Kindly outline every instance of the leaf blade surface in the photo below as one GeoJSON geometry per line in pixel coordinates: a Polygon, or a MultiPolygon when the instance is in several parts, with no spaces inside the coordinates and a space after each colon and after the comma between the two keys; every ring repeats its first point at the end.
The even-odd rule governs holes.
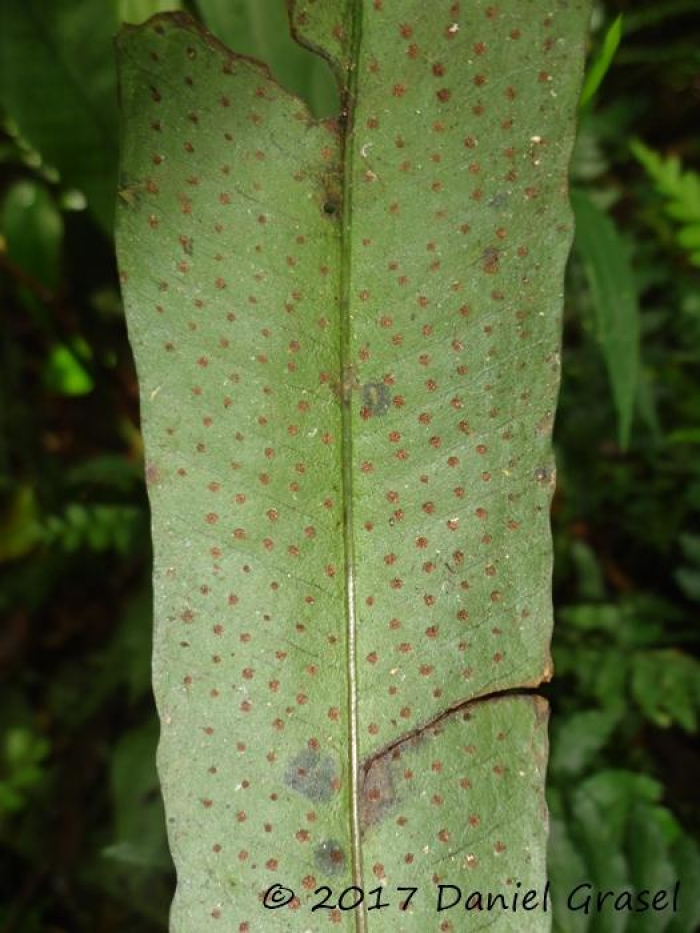
{"type": "MultiPolygon", "coordinates": [[[[295,929],[331,924],[347,929],[418,928],[435,915],[436,881],[503,887],[519,865],[533,887],[543,881],[545,831],[541,791],[546,743],[541,706],[531,698],[480,699],[548,677],[550,551],[548,513],[553,483],[550,436],[557,383],[561,277],[571,235],[565,176],[578,89],[585,4],[570,4],[558,20],[535,1],[528,16],[478,3],[461,15],[445,4],[440,19],[415,2],[400,23],[380,4],[296,4],[295,32],[354,72],[346,99],[350,125],[317,124],[254,63],[233,56],[182,16],[158,19],[122,39],[122,96],[127,128],[122,161],[130,187],[120,206],[119,242],[131,336],[139,368],[154,530],[156,595],[155,686],[163,728],[160,766],[179,881],[172,929],[295,929]],[[353,883],[393,891],[388,910],[308,912],[318,884],[339,890],[353,883]],[[293,887],[299,899],[290,909],[264,911],[259,896],[275,881],[293,887]],[[396,886],[421,886],[423,895],[398,915],[396,886]],[[532,43],[552,52],[544,67],[532,43]],[[497,787],[509,787],[504,810],[497,787]]],[[[499,929],[517,929],[517,915],[502,914],[499,929]]]]}

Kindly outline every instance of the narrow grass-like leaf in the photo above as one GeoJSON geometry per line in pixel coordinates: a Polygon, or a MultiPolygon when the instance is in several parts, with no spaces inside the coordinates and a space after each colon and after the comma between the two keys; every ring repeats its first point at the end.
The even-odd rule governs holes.
{"type": "MultiPolygon", "coordinates": [[[[311,47],[321,48],[347,82],[340,121],[318,123],[256,63],[232,54],[185,16],[160,17],[121,36],[120,55],[124,124],[123,165],[131,196],[119,200],[118,246],[130,332],[139,371],[154,538],[156,609],[154,680],[162,727],[159,763],[179,884],[172,917],[173,931],[379,930],[462,929],[464,906],[437,914],[439,884],[503,893],[535,889],[540,910],[526,914],[528,931],[548,930],[544,898],[546,820],[542,790],[546,745],[544,702],[516,691],[549,677],[551,547],[548,514],[554,481],[550,436],[558,382],[563,268],[573,234],[565,180],[580,82],[588,2],[441,3],[438,8],[409,0],[397,11],[381,0],[307,0],[292,7],[293,30],[311,47]],[[276,884],[295,891],[288,907],[266,910],[265,891],[276,884]]],[[[490,930],[523,930],[522,914],[495,908],[490,930]]]]}
{"type": "Polygon", "coordinates": [[[621,41],[623,25],[623,17],[621,13],[607,29],[601,48],[591,63],[587,71],[582,90],[579,106],[583,109],[592,101],[611,65],[621,41]]]}
{"type": "Polygon", "coordinates": [[[576,221],[575,247],[585,267],[596,317],[596,327],[611,384],[618,417],[618,433],[620,445],[625,449],[629,441],[639,377],[640,361],[640,328],[638,300],[632,271],[623,244],[611,219],[594,204],[584,191],[573,190],[572,200],[576,221]]]}

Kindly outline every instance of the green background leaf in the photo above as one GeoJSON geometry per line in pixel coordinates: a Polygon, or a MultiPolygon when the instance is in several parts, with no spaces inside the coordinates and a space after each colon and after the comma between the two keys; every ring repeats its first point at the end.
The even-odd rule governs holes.
{"type": "Polygon", "coordinates": [[[22,180],[13,185],[3,198],[0,210],[0,235],[3,240],[2,252],[20,269],[23,276],[28,276],[49,294],[58,284],[63,234],[63,220],[45,186],[28,181],[22,180]]]}
{"type": "Polygon", "coordinates": [[[603,770],[571,788],[567,795],[552,794],[552,833],[549,865],[553,896],[555,933],[629,933],[666,931],[676,933],[692,933],[700,918],[700,902],[692,879],[697,872],[700,856],[696,844],[683,834],[675,818],[660,803],[661,785],[647,776],[619,770],[603,770]],[[670,909],[641,912],[613,909],[609,898],[601,910],[596,909],[597,891],[641,891],[646,889],[652,893],[665,889],[669,908],[676,892],[677,913],[670,909]],[[592,894],[590,911],[571,909],[567,904],[569,894],[582,884],[591,884],[591,889],[581,891],[573,899],[574,905],[583,905],[587,894],[592,894]]]}
{"type": "Polygon", "coordinates": [[[114,213],[114,199],[118,154],[118,143],[115,76],[113,62],[107,53],[118,25],[113,3],[97,4],[83,0],[53,0],[49,4],[36,0],[5,0],[0,6],[0,84],[3,104],[12,115],[21,135],[40,152],[44,161],[59,171],[63,185],[76,187],[84,192],[91,210],[105,232],[111,231],[114,213]],[[72,132],[64,132],[67,124],[72,132]]]}
{"type": "Polygon", "coordinates": [[[157,13],[180,10],[182,6],[180,0],[113,0],[116,4],[117,16],[120,22],[132,24],[143,22],[157,13]]]}
{"type": "Polygon", "coordinates": [[[575,247],[584,262],[596,316],[596,327],[613,391],[618,417],[620,445],[625,449],[629,440],[639,380],[640,328],[637,294],[633,275],[624,246],[611,219],[593,203],[588,195],[580,190],[572,190],[572,202],[576,219],[576,234],[575,247]]]}
{"type": "Polygon", "coordinates": [[[311,55],[290,36],[287,5],[279,0],[197,0],[197,7],[207,28],[236,52],[254,57],[271,66],[274,78],[285,88],[305,99],[317,118],[335,115],[339,109],[337,89],[327,62],[320,57],[311,55]]]}

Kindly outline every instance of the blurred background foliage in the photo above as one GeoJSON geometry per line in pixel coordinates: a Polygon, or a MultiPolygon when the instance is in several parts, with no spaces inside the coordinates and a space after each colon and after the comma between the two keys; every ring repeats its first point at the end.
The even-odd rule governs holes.
{"type": "MultiPolygon", "coordinates": [[[[164,932],[174,884],[154,763],[157,726],[150,688],[150,552],[136,381],[121,308],[111,229],[118,182],[118,124],[112,39],[121,21],[136,23],[163,9],[188,9],[235,50],[266,59],[281,83],[306,98],[317,117],[335,113],[339,102],[327,66],[288,38],[283,0],[3,0],[0,4],[0,287],[2,318],[0,488],[0,668],[4,685],[0,713],[0,928],[5,933],[164,932]]],[[[552,823],[550,873],[555,895],[583,878],[608,887],[662,887],[684,878],[683,915],[599,919],[557,911],[554,930],[692,933],[700,923],[700,804],[696,792],[700,753],[694,742],[700,707],[700,210],[700,23],[697,0],[599,0],[595,5],[571,186],[578,231],[567,275],[562,389],[555,434],[559,474],[553,516],[555,551],[555,682],[544,689],[553,705],[548,796],[552,823]]]]}

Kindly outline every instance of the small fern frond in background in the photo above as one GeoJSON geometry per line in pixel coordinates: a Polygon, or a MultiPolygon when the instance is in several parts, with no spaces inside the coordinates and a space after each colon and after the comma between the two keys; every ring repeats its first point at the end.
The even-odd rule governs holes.
{"type": "Polygon", "coordinates": [[[129,505],[107,504],[84,505],[73,502],[68,504],[62,515],[52,515],[48,517],[42,530],[41,538],[45,544],[59,547],[68,552],[84,549],[95,552],[114,550],[122,554],[128,553],[134,541],[143,530],[143,515],[139,508],[129,505]]]}
{"type": "Polygon", "coordinates": [[[665,200],[664,212],[673,223],[676,242],[688,252],[690,262],[695,266],[700,267],[700,174],[688,169],[684,170],[677,156],[664,157],[637,139],[631,142],[631,151],[645,169],[660,196],[665,200]]]}

